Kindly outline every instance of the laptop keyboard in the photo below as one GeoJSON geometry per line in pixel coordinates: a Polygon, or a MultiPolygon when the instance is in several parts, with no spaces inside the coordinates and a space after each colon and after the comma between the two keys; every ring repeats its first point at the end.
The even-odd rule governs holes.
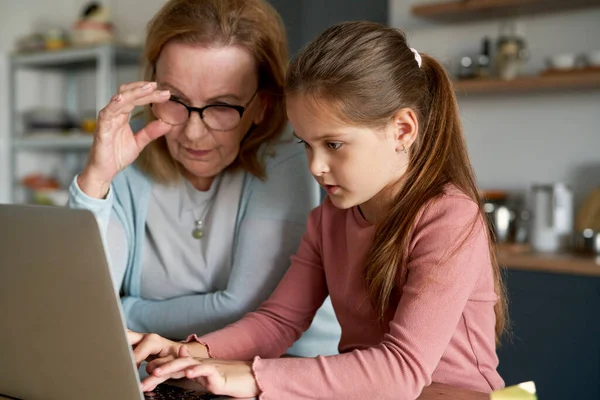
{"type": "Polygon", "coordinates": [[[187,389],[165,384],[161,384],[156,387],[154,391],[150,392],[145,392],[144,395],[146,400],[206,400],[229,399],[230,397],[206,393],[202,393],[187,389]]]}

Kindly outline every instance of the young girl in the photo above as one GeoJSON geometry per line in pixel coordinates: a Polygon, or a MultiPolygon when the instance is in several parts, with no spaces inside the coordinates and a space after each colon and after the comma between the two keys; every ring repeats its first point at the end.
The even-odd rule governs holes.
{"type": "Polygon", "coordinates": [[[402,32],[370,22],[349,22],[330,27],[298,55],[290,65],[286,85],[288,116],[300,143],[305,146],[311,172],[329,196],[309,217],[307,230],[290,268],[273,295],[258,310],[224,329],[202,337],[191,336],[185,346],[154,335],[129,334],[138,363],[151,354],[159,357],[147,365],[150,376],[141,385],[147,391],[166,379],[188,377],[216,394],[267,399],[317,398],[326,399],[414,399],[432,381],[488,393],[505,385],[497,372],[496,342],[505,325],[505,304],[503,288],[465,144],[452,84],[439,62],[408,47],[402,32]],[[328,294],[342,328],[339,355],[313,358],[279,358],[307,327],[328,294]]]}

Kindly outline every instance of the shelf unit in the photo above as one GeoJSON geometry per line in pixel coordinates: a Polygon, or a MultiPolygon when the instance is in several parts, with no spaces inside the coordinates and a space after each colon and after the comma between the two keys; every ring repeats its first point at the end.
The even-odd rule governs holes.
{"type": "Polygon", "coordinates": [[[539,14],[573,10],[594,7],[600,7],[600,0],[455,0],[453,1],[442,1],[435,3],[421,4],[413,5],[411,9],[412,14],[420,18],[443,22],[461,22],[539,14]]]}
{"type": "Polygon", "coordinates": [[[55,150],[85,150],[89,149],[93,141],[93,137],[91,134],[72,132],[73,133],[59,134],[46,133],[38,134],[31,134],[21,138],[14,139],[12,143],[13,149],[20,150],[38,150],[42,149],[55,150]]]}
{"type": "Polygon", "coordinates": [[[545,75],[519,77],[509,81],[498,79],[478,79],[455,81],[455,88],[457,95],[471,95],[513,93],[525,93],[544,92],[560,90],[593,90],[600,89],[600,71],[587,72],[579,71],[568,73],[557,73],[545,75]]]}
{"type": "Polygon", "coordinates": [[[22,152],[60,152],[69,155],[76,155],[89,149],[93,140],[93,136],[76,130],[63,133],[31,132],[24,132],[17,128],[17,121],[16,98],[18,93],[17,82],[17,73],[21,70],[54,71],[63,73],[66,78],[66,96],[64,109],[76,115],[79,107],[77,96],[77,76],[81,71],[95,70],[96,83],[95,92],[95,107],[97,112],[108,103],[111,97],[116,91],[116,71],[119,66],[139,66],[141,58],[141,49],[108,43],[87,47],[76,47],[60,50],[29,53],[16,53],[11,55],[9,61],[8,87],[9,143],[10,152],[9,161],[9,173],[13,183],[9,188],[9,201],[14,202],[23,201],[16,196],[18,186],[17,161],[18,154],[22,152]]]}
{"type": "MultiPolygon", "coordinates": [[[[453,0],[430,3],[414,4],[411,8],[412,15],[440,23],[467,22],[476,22],[482,20],[538,14],[543,14],[580,9],[600,7],[600,0],[453,0]]],[[[486,79],[456,80],[454,84],[457,95],[476,95],[544,92],[562,90],[597,90],[600,86],[600,68],[594,67],[586,70],[559,72],[554,72],[550,74],[523,76],[508,81],[496,78],[486,79]]]]}

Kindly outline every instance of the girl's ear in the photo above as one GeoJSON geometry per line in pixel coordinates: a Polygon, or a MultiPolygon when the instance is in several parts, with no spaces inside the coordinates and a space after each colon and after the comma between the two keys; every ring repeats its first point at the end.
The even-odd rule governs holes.
{"type": "Polygon", "coordinates": [[[418,134],[418,120],[415,112],[409,108],[405,108],[398,111],[393,118],[393,127],[395,131],[395,137],[394,137],[397,147],[403,151],[409,149],[416,139],[418,134]]]}

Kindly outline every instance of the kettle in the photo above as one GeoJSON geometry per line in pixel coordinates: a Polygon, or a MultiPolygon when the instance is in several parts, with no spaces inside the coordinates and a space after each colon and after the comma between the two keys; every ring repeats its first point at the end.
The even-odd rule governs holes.
{"type": "Polygon", "coordinates": [[[546,185],[534,185],[532,188],[532,204],[531,245],[533,250],[541,252],[554,252],[566,250],[569,246],[573,233],[573,194],[570,188],[564,183],[555,183],[546,185]]]}

